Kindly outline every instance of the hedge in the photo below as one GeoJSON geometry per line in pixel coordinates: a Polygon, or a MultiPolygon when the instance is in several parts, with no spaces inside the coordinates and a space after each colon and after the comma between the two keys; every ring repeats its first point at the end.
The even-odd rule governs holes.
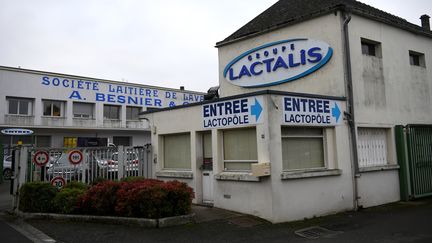
{"type": "Polygon", "coordinates": [[[194,197],[193,190],[185,183],[177,181],[171,181],[165,182],[153,179],[145,179],[141,177],[130,178],[119,182],[115,181],[102,181],[90,187],[84,184],[77,182],[69,182],[64,188],[59,191],[48,183],[36,182],[28,183],[24,184],[20,191],[20,202],[19,209],[25,212],[51,212],[67,214],[81,214],[130,217],[155,218],[159,218],[190,214],[192,201],[194,197]]]}

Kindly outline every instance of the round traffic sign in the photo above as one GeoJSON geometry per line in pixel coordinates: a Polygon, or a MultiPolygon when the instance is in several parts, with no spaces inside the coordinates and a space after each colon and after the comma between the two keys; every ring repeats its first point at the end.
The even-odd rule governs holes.
{"type": "Polygon", "coordinates": [[[51,185],[52,185],[58,189],[59,189],[63,188],[66,184],[66,182],[64,178],[59,176],[55,177],[51,180],[51,185]]]}
{"type": "Polygon", "coordinates": [[[83,158],[83,155],[81,151],[77,150],[73,150],[69,152],[69,157],[68,155],[69,162],[75,165],[76,165],[82,162],[83,158]]]}
{"type": "Polygon", "coordinates": [[[48,163],[49,159],[49,155],[48,152],[44,151],[41,150],[36,152],[33,157],[33,162],[37,165],[41,167],[48,163]]]}

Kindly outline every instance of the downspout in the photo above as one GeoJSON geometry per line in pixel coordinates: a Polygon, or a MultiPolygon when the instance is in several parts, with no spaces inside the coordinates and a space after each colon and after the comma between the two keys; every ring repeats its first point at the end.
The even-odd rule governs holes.
{"type": "Polygon", "coordinates": [[[351,63],[348,24],[351,20],[351,16],[349,12],[343,9],[342,12],[344,18],[343,25],[343,48],[345,56],[346,87],[347,97],[347,110],[344,114],[349,126],[350,132],[351,150],[352,154],[351,161],[352,172],[353,178],[353,206],[354,210],[358,210],[359,206],[358,181],[357,181],[360,176],[359,171],[358,160],[357,141],[357,137],[355,119],[354,105],[353,92],[353,85],[351,63]]]}

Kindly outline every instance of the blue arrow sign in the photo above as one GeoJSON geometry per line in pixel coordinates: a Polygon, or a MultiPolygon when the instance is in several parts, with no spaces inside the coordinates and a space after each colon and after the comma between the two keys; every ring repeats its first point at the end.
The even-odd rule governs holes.
{"type": "Polygon", "coordinates": [[[335,105],[332,109],[332,116],[336,118],[336,121],[337,123],[340,116],[341,112],[336,102],[335,105]]]}
{"type": "Polygon", "coordinates": [[[262,108],[262,107],[256,98],[255,99],[255,104],[251,106],[251,115],[255,115],[256,117],[256,121],[258,121],[261,113],[263,109],[262,108]]]}

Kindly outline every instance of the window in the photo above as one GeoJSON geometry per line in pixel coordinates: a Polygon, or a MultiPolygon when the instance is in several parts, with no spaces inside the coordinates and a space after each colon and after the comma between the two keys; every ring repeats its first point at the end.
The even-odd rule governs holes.
{"type": "Polygon", "coordinates": [[[409,51],[409,57],[410,65],[414,66],[418,66],[425,67],[425,61],[424,54],[422,53],[417,52],[413,51],[409,51]]]}
{"type": "Polygon", "coordinates": [[[111,105],[104,105],[104,119],[120,120],[120,112],[121,106],[111,105]]]}
{"type": "Polygon", "coordinates": [[[362,38],[361,39],[361,44],[362,54],[365,55],[370,56],[381,57],[381,52],[380,43],[375,41],[369,40],[362,38]]]}
{"type": "Polygon", "coordinates": [[[366,167],[387,165],[388,163],[387,153],[388,149],[387,142],[387,135],[388,129],[384,128],[358,128],[358,153],[359,167],[366,167]]]}
{"type": "Polygon", "coordinates": [[[191,169],[191,150],[190,133],[184,133],[182,134],[178,134],[164,135],[163,137],[164,147],[163,145],[164,151],[164,168],[173,169],[191,169]]]}
{"type": "Polygon", "coordinates": [[[113,139],[113,143],[117,146],[121,146],[119,145],[126,146],[131,146],[131,137],[127,136],[114,136],[113,139]]]}
{"type": "Polygon", "coordinates": [[[77,147],[77,137],[64,137],[63,146],[64,147],[70,147],[68,148],[73,147],[71,148],[77,147]]]}
{"type": "Polygon", "coordinates": [[[86,103],[78,102],[74,102],[73,105],[73,114],[75,118],[93,118],[94,103],[86,103]]]}
{"type": "Polygon", "coordinates": [[[63,116],[64,104],[64,102],[59,101],[47,100],[43,100],[43,115],[46,116],[53,116],[58,117],[63,116]]]}
{"type": "Polygon", "coordinates": [[[139,120],[139,113],[141,112],[141,108],[139,107],[135,107],[127,106],[126,109],[126,120],[139,120]]]}
{"type": "Polygon", "coordinates": [[[288,127],[282,127],[282,149],[283,169],[286,170],[309,169],[314,168],[325,168],[324,151],[324,142],[323,129],[321,128],[288,127]]]}
{"type": "Polygon", "coordinates": [[[7,98],[8,106],[8,114],[21,115],[25,115],[29,116],[32,115],[32,101],[31,99],[19,98],[7,98]]]}
{"type": "Polygon", "coordinates": [[[256,128],[246,128],[244,129],[231,129],[223,131],[223,140],[224,160],[224,164],[225,170],[243,171],[247,171],[251,170],[251,163],[258,163],[257,154],[257,145],[256,128]]]}
{"type": "Polygon", "coordinates": [[[49,136],[35,136],[35,141],[36,147],[50,147],[51,145],[51,137],[49,136]]]}

